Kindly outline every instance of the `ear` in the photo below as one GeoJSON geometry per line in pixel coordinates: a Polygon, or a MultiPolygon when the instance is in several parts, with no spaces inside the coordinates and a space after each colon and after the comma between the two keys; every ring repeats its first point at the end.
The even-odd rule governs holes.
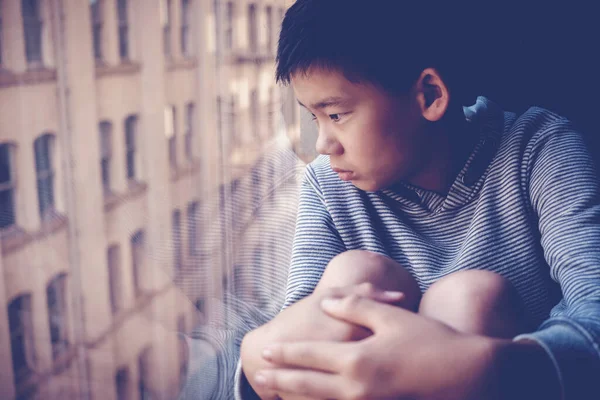
{"type": "Polygon", "coordinates": [[[438,121],[443,117],[448,107],[450,99],[450,95],[447,87],[437,70],[433,68],[426,68],[421,74],[414,87],[417,104],[423,117],[429,121],[433,122],[438,121]]]}

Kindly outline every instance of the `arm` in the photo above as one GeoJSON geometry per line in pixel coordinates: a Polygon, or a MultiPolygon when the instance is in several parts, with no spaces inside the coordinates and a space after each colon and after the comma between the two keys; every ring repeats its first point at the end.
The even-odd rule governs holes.
{"type": "Polygon", "coordinates": [[[541,134],[536,138],[527,162],[528,189],[533,209],[538,218],[542,245],[552,278],[560,284],[564,298],[553,310],[549,319],[544,322],[536,332],[515,338],[517,342],[527,340],[535,343],[545,351],[555,371],[554,377],[561,389],[563,399],[570,400],[600,397],[600,293],[600,194],[599,179],[594,167],[593,161],[581,137],[565,122],[541,134]]]}
{"type": "MultiPolygon", "coordinates": [[[[291,262],[288,278],[284,308],[298,302],[312,293],[319,281],[329,261],[338,254],[344,252],[345,248],[336,230],[323,200],[321,192],[311,167],[308,165],[301,188],[291,262]]],[[[236,380],[238,397],[247,398],[258,397],[249,386],[256,387],[253,381],[254,373],[261,369],[271,367],[270,363],[262,358],[261,352],[265,345],[284,339],[280,330],[270,329],[274,322],[280,321],[283,326],[289,326],[290,330],[286,336],[288,340],[293,336],[298,334],[298,324],[291,321],[285,322],[286,314],[285,310],[272,321],[247,335],[242,342],[241,355],[241,362],[236,380]]],[[[318,302],[305,298],[301,303],[314,303],[314,309],[319,310],[318,302]]],[[[270,398],[273,394],[261,393],[262,398],[270,398]]],[[[304,308],[311,308],[308,304],[304,308]]]]}

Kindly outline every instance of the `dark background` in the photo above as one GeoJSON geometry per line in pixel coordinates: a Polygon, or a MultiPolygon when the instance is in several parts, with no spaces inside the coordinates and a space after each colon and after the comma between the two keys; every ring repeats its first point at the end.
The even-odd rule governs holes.
{"type": "Polygon", "coordinates": [[[498,103],[506,110],[523,111],[533,105],[544,107],[569,118],[586,137],[598,162],[600,159],[600,5],[594,7],[594,1],[587,4],[575,4],[564,2],[554,5],[547,2],[541,4],[505,3],[491,5],[487,2],[478,9],[472,9],[465,15],[471,35],[465,39],[465,45],[476,48],[475,56],[480,64],[478,80],[481,93],[498,103]]]}

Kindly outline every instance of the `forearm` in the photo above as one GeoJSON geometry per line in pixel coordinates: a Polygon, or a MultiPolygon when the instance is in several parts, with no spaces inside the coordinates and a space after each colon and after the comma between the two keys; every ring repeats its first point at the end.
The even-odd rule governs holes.
{"type": "Polygon", "coordinates": [[[248,383],[261,399],[266,400],[273,400],[278,397],[275,392],[266,391],[259,388],[254,379],[256,373],[260,370],[273,368],[273,365],[262,357],[262,350],[267,346],[273,342],[269,322],[259,328],[248,333],[244,338],[241,345],[240,353],[240,357],[242,365],[242,370],[248,383]]]}

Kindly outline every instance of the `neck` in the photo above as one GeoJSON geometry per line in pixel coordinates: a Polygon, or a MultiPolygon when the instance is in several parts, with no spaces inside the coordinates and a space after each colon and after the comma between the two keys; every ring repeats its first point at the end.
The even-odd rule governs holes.
{"type": "Polygon", "coordinates": [[[426,190],[433,191],[446,195],[469,156],[475,146],[477,139],[477,132],[463,119],[452,124],[446,124],[426,133],[429,140],[427,146],[430,146],[419,172],[409,179],[409,183],[422,188],[426,190]]]}

